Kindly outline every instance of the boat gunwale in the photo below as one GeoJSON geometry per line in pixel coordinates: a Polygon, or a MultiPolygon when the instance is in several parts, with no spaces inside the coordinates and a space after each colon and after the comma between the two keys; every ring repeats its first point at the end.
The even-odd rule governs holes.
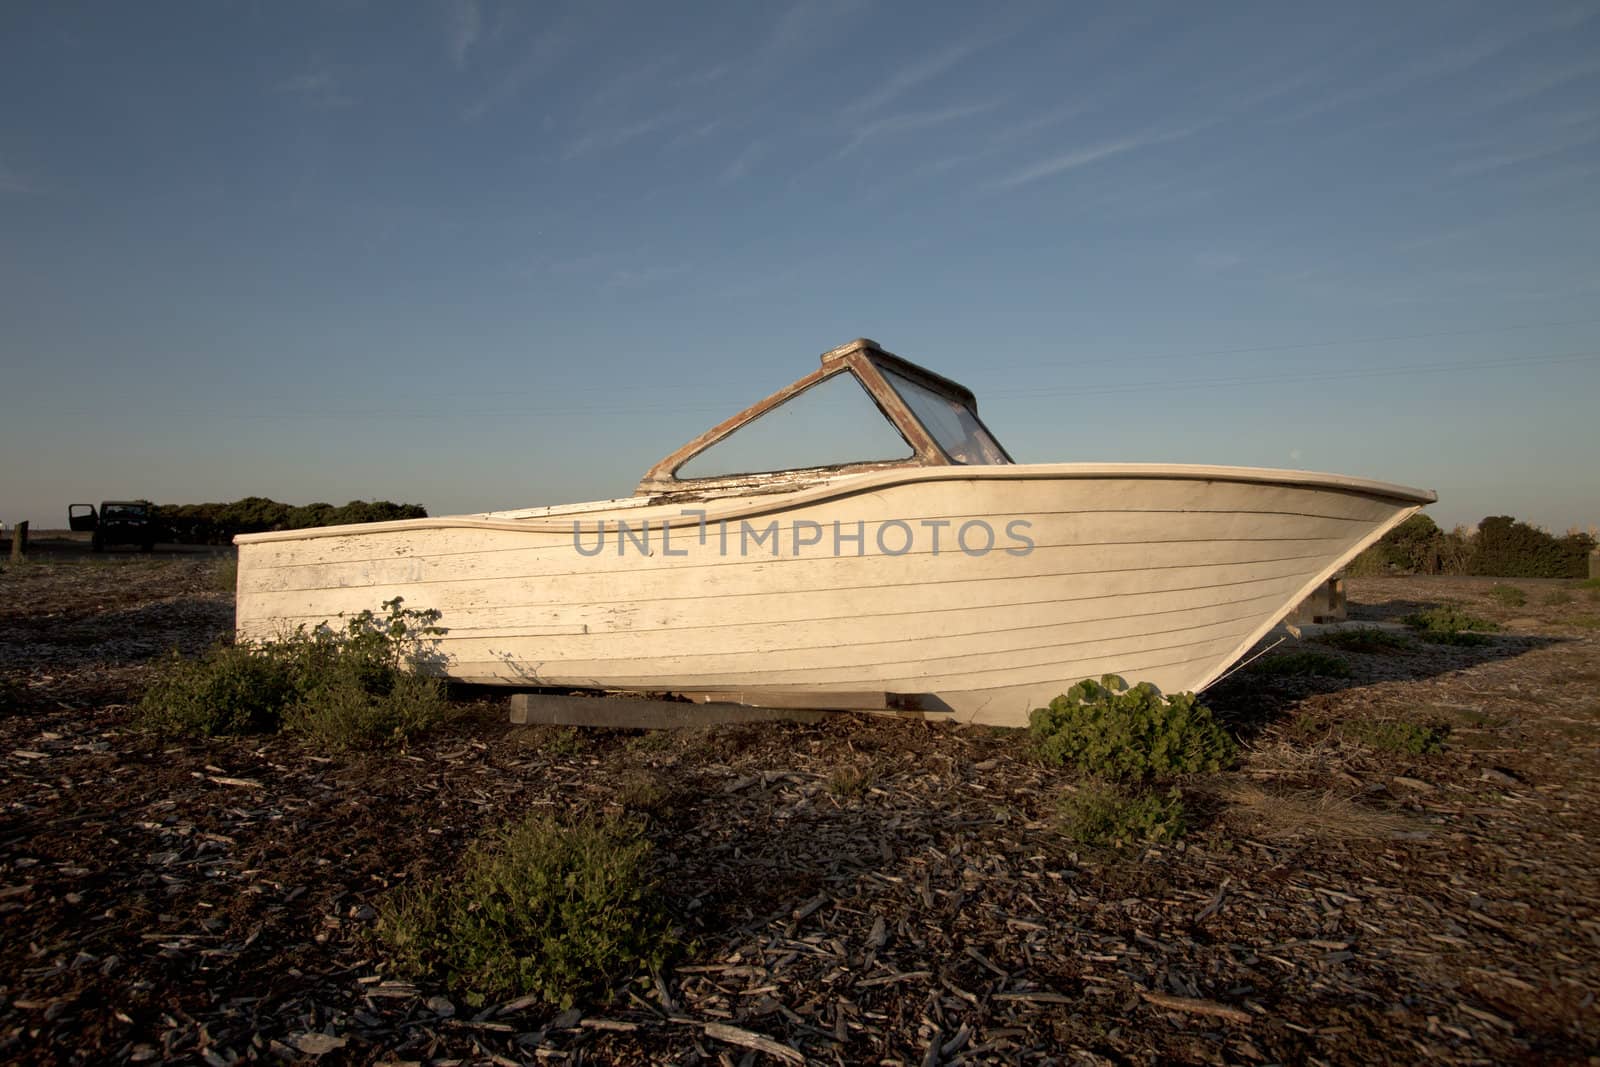
{"type": "Polygon", "coordinates": [[[549,533],[566,533],[586,516],[604,518],[612,511],[638,512],[641,508],[696,504],[705,507],[648,518],[664,527],[688,527],[715,520],[747,518],[907,484],[954,480],[1168,480],[1290,486],[1384,498],[1416,505],[1407,514],[1438,499],[1434,491],[1344,475],[1284,469],[1184,464],[1132,463],[1060,463],[899,467],[885,470],[842,473],[792,491],[748,496],[701,496],[690,493],[667,493],[644,497],[646,503],[634,504],[641,496],[596,502],[594,511],[568,510],[582,505],[554,505],[563,510],[559,516],[494,519],[494,512],[235,535],[234,544],[240,545],[433,529],[477,529],[549,533]]]}

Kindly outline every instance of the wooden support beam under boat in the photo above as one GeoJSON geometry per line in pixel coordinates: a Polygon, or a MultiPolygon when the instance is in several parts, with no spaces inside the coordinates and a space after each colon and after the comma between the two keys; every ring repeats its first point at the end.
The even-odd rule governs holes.
{"type": "Polygon", "coordinates": [[[509,721],[521,725],[541,724],[596,728],[651,729],[672,729],[732,724],[782,721],[819,722],[831,712],[805,708],[758,707],[726,702],[699,703],[620,696],[529,693],[517,693],[510,698],[509,721]]]}
{"type": "Polygon", "coordinates": [[[669,694],[698,704],[711,703],[731,703],[766,708],[782,708],[839,711],[876,711],[914,709],[918,706],[910,696],[879,691],[847,692],[811,692],[788,690],[747,690],[730,690],[675,691],[669,694]]]}

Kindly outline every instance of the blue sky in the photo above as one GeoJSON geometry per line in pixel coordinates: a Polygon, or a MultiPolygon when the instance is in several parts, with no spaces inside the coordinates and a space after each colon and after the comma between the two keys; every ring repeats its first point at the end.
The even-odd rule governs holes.
{"type": "Polygon", "coordinates": [[[716,421],[815,367],[818,352],[863,334],[974,388],[986,420],[1019,461],[1169,461],[1324,469],[1439,489],[1444,524],[1507,512],[1560,529],[1600,518],[1600,3],[880,4],[835,0],[777,4],[452,3],[6,4],[0,18],[0,520],[60,526],[67,502],[136,495],[174,503],[262,494],[296,503],[378,497],[425,503],[435,514],[627,495],[647,466],[716,421]]]}

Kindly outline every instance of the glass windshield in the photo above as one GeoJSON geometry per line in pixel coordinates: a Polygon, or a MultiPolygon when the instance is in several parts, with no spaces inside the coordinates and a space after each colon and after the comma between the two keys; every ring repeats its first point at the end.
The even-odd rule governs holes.
{"type": "Polygon", "coordinates": [[[880,371],[932,436],[953,461],[960,464],[983,465],[1005,464],[1010,462],[1003,450],[969,408],[962,402],[924,386],[880,365],[880,371]]]}
{"type": "Polygon", "coordinates": [[[113,504],[104,506],[102,514],[103,518],[142,518],[146,516],[147,510],[145,506],[134,504],[113,504]]]}
{"type": "Polygon", "coordinates": [[[811,386],[685,461],[674,474],[681,480],[825,467],[849,463],[911,459],[914,450],[886,418],[853,374],[841,371],[811,386]]]}

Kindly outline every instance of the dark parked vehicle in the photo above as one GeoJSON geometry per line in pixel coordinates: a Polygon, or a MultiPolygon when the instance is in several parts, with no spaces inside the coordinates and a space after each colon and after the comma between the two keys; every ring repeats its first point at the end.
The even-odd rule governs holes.
{"type": "Polygon", "coordinates": [[[95,552],[103,551],[109,545],[127,544],[138,545],[143,552],[152,551],[157,539],[157,524],[152,505],[146,501],[104,501],[97,514],[95,507],[85,504],[69,505],[69,527],[76,532],[93,532],[92,547],[95,552]]]}

